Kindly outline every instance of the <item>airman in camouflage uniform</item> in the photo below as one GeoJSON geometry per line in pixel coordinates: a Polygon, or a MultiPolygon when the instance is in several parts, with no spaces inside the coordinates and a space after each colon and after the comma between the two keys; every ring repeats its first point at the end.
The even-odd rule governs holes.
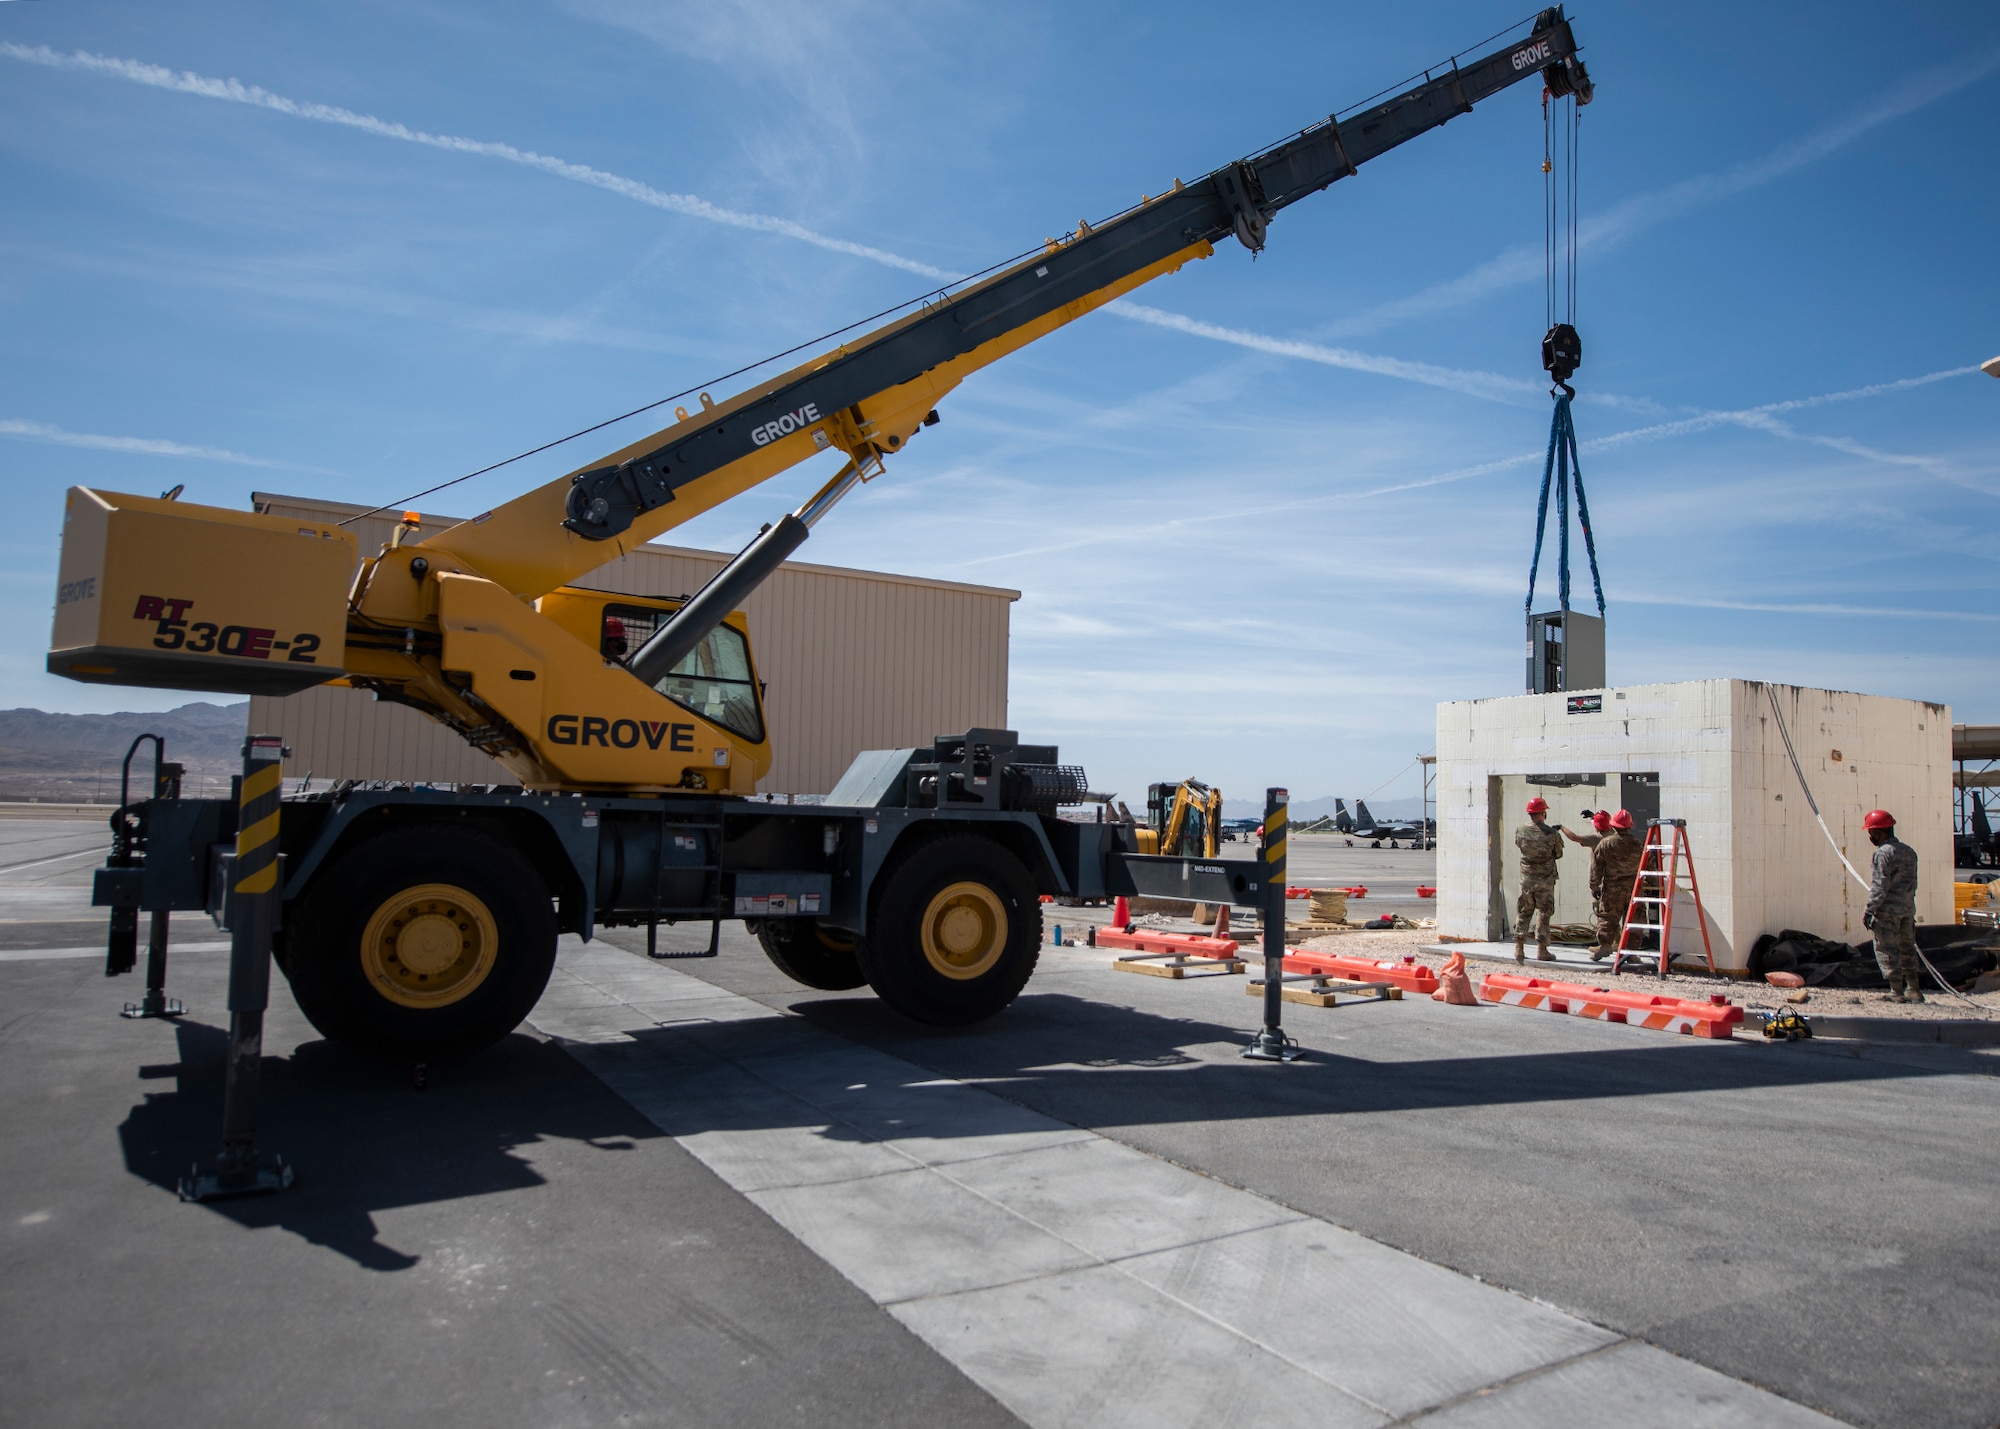
{"type": "Polygon", "coordinates": [[[1914,850],[1896,837],[1893,816],[1880,809],[1866,814],[1864,823],[1875,849],[1872,864],[1872,882],[1863,917],[1864,926],[1873,930],[1876,961],[1890,985],[1890,1001],[1922,1003],[1922,975],[1915,939],[1915,905],[1918,882],[1918,859],[1914,850]]]}
{"type": "Polygon", "coordinates": [[[1563,841],[1556,829],[1547,824],[1547,802],[1538,796],[1526,805],[1531,822],[1516,829],[1514,840],[1520,852],[1521,891],[1517,899],[1517,913],[1514,931],[1514,954],[1517,962],[1524,961],[1524,943],[1529,924],[1540,914],[1536,930],[1539,960],[1555,960],[1549,949],[1550,924],[1553,917],[1557,864],[1563,853],[1563,841]]]}
{"type": "Polygon", "coordinates": [[[1591,954],[1592,961],[1601,960],[1616,950],[1636,877],[1644,855],[1644,841],[1633,832],[1630,812],[1621,809],[1612,819],[1613,829],[1593,850],[1589,877],[1596,907],[1597,943],[1591,954]]]}
{"type": "Polygon", "coordinates": [[[1565,838],[1585,848],[1593,849],[1605,839],[1611,831],[1611,813],[1606,810],[1591,811],[1585,810],[1585,814],[1591,818],[1594,832],[1586,835],[1576,834],[1565,826],[1558,826],[1558,830],[1565,838]]]}

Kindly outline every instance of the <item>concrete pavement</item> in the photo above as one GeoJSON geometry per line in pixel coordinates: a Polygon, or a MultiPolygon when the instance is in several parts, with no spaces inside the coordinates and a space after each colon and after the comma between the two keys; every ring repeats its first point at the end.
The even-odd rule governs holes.
{"type": "MultiPolygon", "coordinates": [[[[1994,1255],[1979,1238],[2000,1156],[1992,1055],[1961,1049],[1702,1044],[1572,1019],[1417,1002],[1285,1011],[1313,1060],[1287,1069],[1243,1064],[1234,1055],[1257,1010],[1234,977],[1185,984],[1112,973],[1095,950],[1053,950],[1017,1007],[984,1027],[945,1033],[904,1024],[867,994],[814,994],[787,982],[732,924],[720,959],[661,967],[629,954],[630,932],[566,951],[530,1032],[416,1091],[321,1044],[274,989],[266,1139],[302,1168],[293,1193],[214,1209],[178,1205],[168,1189],[190,1155],[211,1149],[219,1098],[222,956],[206,920],[185,918],[168,987],[192,1008],[182,1028],[116,1019],[135,979],[103,980],[90,956],[1,958],[0,1249],[0,1423],[212,1422],[645,1423],[1115,1423],[1133,1405],[1157,1422],[1812,1423],[1805,1405],[1859,1424],[1987,1425],[2000,1418],[1994,1255]]],[[[103,918],[83,907],[98,832],[37,826],[26,843],[0,825],[0,955],[93,947],[103,918]]]]}
{"type": "MultiPolygon", "coordinates": [[[[1277,1203],[876,1051],[678,971],[603,948],[566,950],[535,1021],[652,1121],[1033,1426],[1272,1424],[1379,1426],[1419,1418],[1435,1423],[1807,1425],[1831,1422],[1772,1395],[1526,1298],[1443,1269],[1277,1203]]],[[[1269,1083],[1295,1069],[1244,1068],[1269,1083]]]]}

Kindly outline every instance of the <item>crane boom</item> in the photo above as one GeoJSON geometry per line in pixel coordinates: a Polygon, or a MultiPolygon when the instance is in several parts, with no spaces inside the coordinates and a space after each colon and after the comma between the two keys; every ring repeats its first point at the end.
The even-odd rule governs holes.
{"type": "Polygon", "coordinates": [[[1558,7],[1541,13],[1530,36],[1462,67],[1455,64],[1346,119],[1330,118],[1280,143],[1147,201],[1093,228],[1087,224],[987,279],[939,296],[922,309],[645,438],[427,541],[522,597],[532,599],[833,445],[864,464],[900,449],[945,394],[973,371],[1191,261],[1233,232],[1253,252],[1263,247],[1268,223],[1278,212],[1528,76],[1545,75],[1553,93],[1592,93],[1569,23],[1558,7]],[[558,525],[579,539],[551,540],[558,525]]]}

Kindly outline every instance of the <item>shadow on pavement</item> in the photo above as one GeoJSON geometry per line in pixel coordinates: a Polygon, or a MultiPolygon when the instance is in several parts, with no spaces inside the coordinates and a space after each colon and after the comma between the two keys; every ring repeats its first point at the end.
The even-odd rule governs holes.
{"type": "Polygon", "coordinates": [[[874,998],[802,1001],[792,1011],[821,1028],[1088,1126],[1100,1117],[1118,1124],[1440,1109],[1780,1088],[1954,1075],[1958,1068],[1820,1055],[1798,1048],[1692,1048],[1660,1034],[1638,1033],[1629,1047],[1379,1060],[1316,1049],[1275,1077],[1271,1067],[1190,1054],[1188,1049],[1247,1042],[1244,1027],[1167,1017],[1063,994],[1025,996],[1003,1018],[969,1029],[934,1029],[911,1023],[874,998]]]}
{"type": "MultiPolygon", "coordinates": [[[[379,1240],[374,1211],[538,1186],[544,1180],[516,1150],[553,1137],[584,1142],[611,1153],[661,1133],[552,1044],[517,1033],[475,1059],[431,1070],[426,1089],[416,1090],[411,1072],[360,1059],[324,1041],[302,1044],[288,1057],[264,1057],[260,1148],[281,1154],[297,1169],[298,1181],[283,1194],[208,1203],[211,1210],[247,1228],[279,1227],[375,1271],[407,1270],[418,1260],[379,1240]]],[[[172,1191],[196,1157],[212,1158],[219,1143],[226,1033],[219,1027],[183,1020],[177,1027],[179,1062],[139,1068],[142,1080],[174,1079],[174,1090],[147,1093],[118,1128],[126,1165],[132,1173],[172,1191]]]]}

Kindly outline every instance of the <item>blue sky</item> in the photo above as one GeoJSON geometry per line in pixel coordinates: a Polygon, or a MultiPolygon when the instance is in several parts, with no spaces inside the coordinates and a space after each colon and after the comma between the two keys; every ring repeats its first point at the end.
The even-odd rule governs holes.
{"type": "MultiPolygon", "coordinates": [[[[158,5],[0,2],[0,484],[10,517],[0,568],[21,617],[0,636],[0,704],[75,710],[162,707],[181,696],[78,686],[42,674],[62,490],[78,482],[241,506],[253,486],[381,503],[724,372],[923,291],[927,272],[965,273],[1264,145],[1521,18],[1491,5],[891,4],[868,0],[679,4],[618,0],[158,5]]],[[[1279,216],[1257,261],[1235,244],[970,380],[889,472],[820,526],[802,558],[1016,587],[1011,719],[1116,790],[1195,773],[1243,795],[1283,782],[1298,795],[1411,794],[1438,701],[1518,691],[1523,593],[1549,408],[1537,355],[1543,320],[1539,93],[1526,83],[1279,216]]],[[[1607,591],[1612,682],[1747,675],[1951,702],[1960,721],[2000,721],[2000,579],[1990,558],[2000,497],[2000,385],[1970,369],[2000,351],[1999,11],[1979,5],[1753,6],[1572,6],[1600,98],[1583,114],[1579,433],[1607,591]]],[[[430,498],[432,509],[474,512],[641,434],[636,422],[430,498]]],[[[730,550],[830,474],[807,466],[668,537],[730,550]]]]}

